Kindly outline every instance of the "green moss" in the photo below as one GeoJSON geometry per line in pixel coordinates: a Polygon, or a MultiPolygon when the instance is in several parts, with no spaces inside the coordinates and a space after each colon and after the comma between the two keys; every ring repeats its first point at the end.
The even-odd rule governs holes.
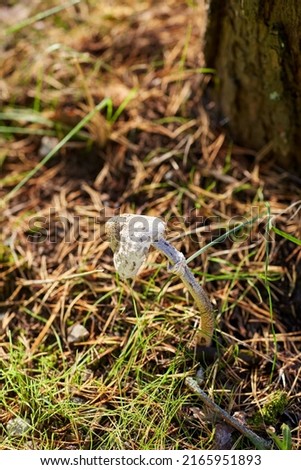
{"type": "Polygon", "coordinates": [[[3,264],[7,264],[13,261],[13,257],[11,251],[9,247],[1,243],[0,244],[0,263],[3,264]]]}
{"type": "Polygon", "coordinates": [[[276,391],[271,394],[268,400],[264,405],[261,410],[258,410],[255,414],[252,419],[252,425],[260,427],[262,424],[276,426],[278,418],[284,411],[288,403],[288,397],[286,392],[282,391],[276,391]]]}

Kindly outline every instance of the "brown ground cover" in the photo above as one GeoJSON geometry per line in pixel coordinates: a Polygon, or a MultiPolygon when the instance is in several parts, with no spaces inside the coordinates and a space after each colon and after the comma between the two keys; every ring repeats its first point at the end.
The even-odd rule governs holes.
{"type": "Polygon", "coordinates": [[[164,1],[82,1],[39,18],[35,16],[60,2],[13,2],[1,7],[0,111],[1,217],[0,263],[0,448],[52,448],[191,449],[220,447],[253,448],[240,434],[228,432],[228,443],[222,442],[219,419],[209,414],[183,384],[186,376],[195,374],[201,363],[205,374],[204,389],[231,414],[238,412],[261,437],[273,432],[282,440],[283,424],[291,429],[293,448],[300,446],[300,345],[301,341],[300,178],[278,168],[266,153],[238,147],[228,141],[220,125],[207,117],[214,107],[208,96],[207,84],[216,81],[214,71],[205,69],[202,51],[205,15],[201,2],[170,0],[164,1]],[[199,249],[243,221],[256,218],[252,224],[205,251],[189,264],[209,295],[217,313],[213,354],[203,354],[192,340],[200,318],[182,285],[166,271],[166,262],[153,250],[143,271],[133,283],[121,282],[113,269],[112,254],[104,234],[104,223],[113,215],[125,212],[158,216],[167,221],[167,236],[188,259],[199,249]],[[107,103],[42,166],[39,162],[105,98],[107,103]],[[28,419],[32,426],[28,436],[9,436],[6,425],[15,415],[28,419]],[[87,332],[72,343],[69,333],[76,324],[83,325],[87,332]],[[21,25],[25,18],[33,18],[29,25],[21,25]]]}

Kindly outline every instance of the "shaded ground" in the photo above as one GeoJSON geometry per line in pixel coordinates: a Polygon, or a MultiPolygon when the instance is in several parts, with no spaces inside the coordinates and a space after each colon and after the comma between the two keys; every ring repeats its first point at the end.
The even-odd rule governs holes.
{"type": "MultiPolygon", "coordinates": [[[[118,212],[135,212],[162,217],[168,223],[168,237],[187,257],[237,223],[258,216],[252,226],[209,249],[190,264],[216,308],[216,354],[206,360],[204,388],[230,413],[240,412],[264,438],[270,425],[280,438],[283,422],[291,428],[294,448],[300,446],[300,346],[301,340],[300,247],[289,235],[300,239],[300,178],[278,169],[268,157],[229,144],[215,122],[210,126],[206,111],[215,105],[202,96],[212,75],[203,66],[202,37],[206,21],[202,7],[182,1],[107,2],[86,0],[15,31],[8,28],[58,3],[37,1],[1,7],[3,25],[0,68],[2,196],[6,198],[1,217],[0,352],[0,448],[52,448],[191,449],[221,447],[215,417],[206,414],[198,401],[184,386],[184,376],[195,374],[202,359],[193,340],[199,316],[181,285],[167,273],[165,261],[153,251],[144,270],[132,285],[120,281],[114,271],[111,252],[104,236],[104,222],[118,212]],[[87,124],[14,194],[8,194],[91,109],[107,96],[113,102],[87,124]],[[258,419],[258,413],[280,390],[287,399],[283,408],[270,419],[258,419]],[[28,419],[32,427],[25,436],[10,436],[6,425],[15,415],[28,419]],[[68,329],[79,322],[89,333],[75,343],[68,341],[68,329]]],[[[234,448],[253,448],[235,432],[229,439],[234,448]]]]}

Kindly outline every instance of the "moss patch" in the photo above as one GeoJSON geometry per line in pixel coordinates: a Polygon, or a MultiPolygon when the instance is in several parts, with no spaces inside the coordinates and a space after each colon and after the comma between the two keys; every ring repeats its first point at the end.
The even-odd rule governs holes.
{"type": "Polygon", "coordinates": [[[282,391],[276,391],[271,394],[268,400],[261,410],[257,411],[252,419],[252,424],[261,428],[262,424],[275,426],[277,423],[279,417],[284,411],[288,404],[288,397],[286,392],[282,391]]]}

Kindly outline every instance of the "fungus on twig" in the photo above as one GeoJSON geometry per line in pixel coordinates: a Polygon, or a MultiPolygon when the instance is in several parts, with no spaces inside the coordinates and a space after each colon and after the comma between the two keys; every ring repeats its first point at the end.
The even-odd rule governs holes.
{"type": "MultiPolygon", "coordinates": [[[[117,271],[123,279],[135,277],[146,258],[149,249],[151,245],[157,249],[167,257],[170,264],[169,268],[170,272],[178,275],[193,297],[200,311],[201,326],[200,343],[205,346],[210,346],[213,334],[214,326],[214,318],[212,306],[205,292],[199,284],[188,267],[184,255],[175,248],[164,238],[165,224],[160,218],[130,214],[124,214],[110,219],[106,224],[106,233],[109,239],[111,248],[114,253],[114,264],[117,271]]],[[[223,420],[242,433],[252,441],[257,448],[262,449],[266,449],[270,448],[270,443],[258,436],[245,425],[233,417],[226,411],[214,403],[204,391],[199,387],[199,378],[187,377],[185,383],[192,392],[197,394],[207,406],[223,420]]]]}
{"type": "Polygon", "coordinates": [[[169,271],[179,276],[183,283],[194,299],[199,309],[201,322],[200,343],[205,346],[210,346],[213,334],[214,326],[214,319],[213,308],[207,295],[197,281],[187,265],[184,255],[175,248],[164,238],[165,224],[160,218],[154,217],[131,214],[125,214],[118,216],[112,217],[106,224],[105,230],[110,242],[111,248],[114,254],[114,264],[117,271],[122,278],[132,278],[136,276],[140,268],[146,259],[148,251],[151,245],[165,255],[169,261],[169,271]]]}

